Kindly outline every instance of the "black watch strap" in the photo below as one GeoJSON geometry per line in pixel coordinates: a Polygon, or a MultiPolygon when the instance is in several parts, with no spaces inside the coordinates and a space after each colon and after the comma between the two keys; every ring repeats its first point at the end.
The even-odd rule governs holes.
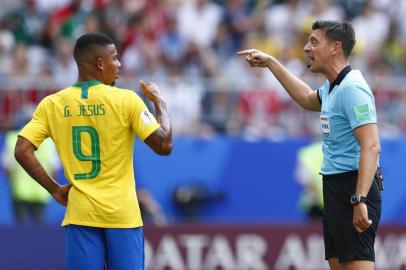
{"type": "Polygon", "coordinates": [[[353,196],[352,194],[350,201],[352,205],[355,205],[362,202],[362,203],[366,203],[367,202],[367,198],[364,196],[356,194],[354,194],[353,196]]]}

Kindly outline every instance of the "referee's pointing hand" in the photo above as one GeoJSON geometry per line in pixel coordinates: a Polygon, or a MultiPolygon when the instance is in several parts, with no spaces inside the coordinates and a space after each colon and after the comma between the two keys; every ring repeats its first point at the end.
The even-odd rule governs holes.
{"type": "Polygon", "coordinates": [[[372,224],[372,219],[371,221],[368,217],[368,211],[367,207],[365,203],[362,202],[355,205],[354,204],[353,224],[355,228],[358,233],[361,233],[368,229],[372,224]]]}
{"type": "Polygon", "coordinates": [[[245,56],[246,61],[250,64],[251,67],[267,67],[269,63],[269,61],[272,56],[269,55],[263,52],[256,49],[247,49],[249,50],[244,50],[237,53],[237,55],[244,56],[245,56]]]}

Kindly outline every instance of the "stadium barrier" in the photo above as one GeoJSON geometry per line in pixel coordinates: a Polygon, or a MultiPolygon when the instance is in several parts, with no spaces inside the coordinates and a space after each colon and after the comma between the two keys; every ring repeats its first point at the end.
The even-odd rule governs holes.
{"type": "MultiPolygon", "coordinates": [[[[324,252],[321,225],[317,224],[297,225],[280,224],[276,225],[177,225],[165,227],[145,227],[146,270],[328,270],[327,264],[323,258],[324,252]]],[[[64,256],[63,229],[59,227],[0,227],[0,269],[15,270],[39,269],[46,270],[64,270],[64,256]]],[[[398,225],[382,225],[379,230],[376,242],[376,270],[399,270],[406,269],[406,227],[398,225]]]]}
{"type": "MultiPolygon", "coordinates": [[[[306,219],[305,215],[298,206],[301,188],[294,176],[297,152],[300,147],[308,144],[309,140],[287,140],[279,142],[263,141],[252,142],[230,137],[217,137],[212,139],[186,138],[175,138],[172,155],[164,158],[156,155],[143,143],[137,142],[134,159],[137,188],[147,188],[162,207],[163,211],[172,221],[179,222],[194,220],[207,223],[216,222],[248,223],[255,222],[303,223],[306,219]],[[195,209],[182,207],[174,200],[174,192],[179,186],[206,192],[196,194],[201,203],[190,202],[195,209]]],[[[382,193],[383,201],[382,224],[406,223],[405,207],[406,183],[404,179],[404,155],[406,151],[406,139],[382,140],[381,164],[385,180],[385,189],[382,193]]],[[[0,169],[0,224],[14,224],[12,206],[9,189],[9,182],[4,175],[4,171],[0,169]]],[[[47,209],[47,223],[56,224],[62,220],[65,209],[53,200],[47,209]]],[[[61,181],[63,172],[57,179],[61,181]]]]}

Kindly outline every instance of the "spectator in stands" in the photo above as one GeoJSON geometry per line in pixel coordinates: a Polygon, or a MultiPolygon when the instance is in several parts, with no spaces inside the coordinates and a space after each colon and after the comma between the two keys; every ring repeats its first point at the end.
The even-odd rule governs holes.
{"type": "Polygon", "coordinates": [[[62,88],[66,85],[72,85],[76,80],[78,72],[75,62],[72,56],[73,49],[73,45],[71,41],[65,38],[59,38],[56,42],[55,46],[56,54],[52,62],[52,72],[55,79],[56,84],[54,87],[62,88]]]}
{"type": "Polygon", "coordinates": [[[340,7],[334,4],[333,1],[329,0],[314,0],[312,1],[311,2],[311,9],[309,13],[309,14],[311,18],[308,18],[308,22],[314,21],[316,19],[322,19],[339,20],[343,20],[345,15],[343,9],[340,7]]]}
{"type": "MultiPolygon", "coordinates": [[[[343,17],[353,22],[359,33],[360,46],[353,51],[352,62],[359,68],[365,70],[366,76],[379,80],[385,70],[400,76],[405,73],[406,67],[406,28],[403,20],[406,10],[405,1],[371,0],[305,0],[274,1],[268,0],[255,1],[239,0],[222,1],[214,0],[167,1],[157,0],[97,0],[93,1],[81,0],[3,0],[0,12],[0,46],[0,73],[8,75],[0,77],[0,87],[6,89],[14,89],[16,82],[23,85],[28,76],[33,75],[37,76],[52,65],[51,60],[57,58],[60,38],[72,39],[86,32],[100,32],[110,35],[118,46],[120,60],[124,63],[123,78],[122,83],[130,82],[124,78],[138,76],[145,70],[153,71],[153,76],[161,76],[164,82],[169,75],[168,71],[175,64],[182,72],[178,75],[208,80],[203,87],[203,91],[207,92],[214,88],[210,81],[220,79],[228,83],[220,88],[238,91],[244,83],[252,79],[239,76],[238,63],[232,53],[243,43],[245,47],[254,47],[278,57],[293,71],[300,66],[298,62],[303,60],[302,45],[310,30],[310,23],[315,17],[319,18],[339,19],[343,17]],[[18,59],[12,59],[10,49],[16,47],[14,40],[24,42],[17,50],[18,59]],[[216,61],[205,61],[207,47],[212,48],[216,61]],[[208,72],[205,62],[209,62],[215,72],[208,72]],[[14,73],[9,70],[20,74],[19,80],[11,80],[14,73]],[[375,29],[374,35],[369,35],[369,29],[375,29]],[[369,46],[361,46],[362,41],[369,46]]],[[[306,117],[303,112],[299,112],[292,102],[281,95],[284,114],[278,114],[272,125],[284,131],[283,136],[307,134],[307,130],[312,128],[308,124],[298,120],[306,117]],[[290,129],[283,126],[286,122],[290,129]]],[[[306,75],[315,88],[321,81],[318,76],[306,75]]],[[[35,91],[39,91],[48,88],[42,85],[45,80],[39,79],[35,91]]],[[[220,110],[200,107],[200,113],[208,113],[220,110]]],[[[61,80],[53,75],[51,85],[57,85],[61,80]]],[[[392,120],[390,124],[400,127],[400,118],[392,120]]],[[[205,102],[203,106],[216,106],[217,102],[205,102]]],[[[393,87],[399,93],[399,84],[395,82],[393,87]]],[[[280,86],[275,85],[275,89],[280,94],[280,86]]],[[[198,119],[208,119],[207,114],[198,119]]],[[[236,115],[230,115],[230,119],[236,119],[236,115]]],[[[211,96],[217,94],[205,93],[204,95],[211,96]]],[[[0,95],[0,106],[4,103],[0,95]]],[[[396,98],[392,98],[390,102],[397,102],[396,98]]],[[[219,98],[226,98],[223,92],[219,98]]],[[[390,84],[393,80],[385,80],[390,84]]],[[[265,85],[272,82],[264,81],[265,85]]],[[[129,83],[126,87],[133,88],[129,83]]]]}
{"type": "Polygon", "coordinates": [[[167,102],[167,106],[168,112],[171,116],[174,134],[179,135],[195,134],[196,136],[201,131],[199,127],[200,113],[201,108],[200,106],[203,90],[203,86],[200,80],[186,80],[181,79],[181,73],[182,71],[179,66],[173,65],[168,71],[168,77],[166,82],[166,86],[161,89],[162,96],[167,102]]]}
{"type": "Polygon", "coordinates": [[[174,15],[170,15],[172,16],[168,16],[167,23],[167,30],[162,35],[159,41],[160,49],[162,53],[163,62],[168,66],[176,65],[180,66],[184,60],[186,52],[187,46],[187,42],[184,37],[180,35],[176,23],[176,19],[174,15]]]}
{"type": "Polygon", "coordinates": [[[0,76],[8,72],[9,66],[7,62],[9,61],[10,55],[11,52],[15,44],[15,39],[13,34],[8,27],[7,23],[5,19],[0,19],[0,76]]]}
{"type": "Polygon", "coordinates": [[[305,17],[308,12],[302,1],[298,0],[289,0],[287,1],[283,1],[282,3],[269,6],[264,17],[265,21],[265,26],[268,32],[268,36],[272,36],[283,46],[288,45],[295,38],[296,34],[300,28],[305,17]]]}
{"type": "Polygon", "coordinates": [[[198,0],[194,1],[183,1],[178,10],[178,25],[181,35],[185,37],[185,39],[193,43],[198,47],[209,47],[213,41],[219,24],[223,15],[224,10],[220,5],[208,0],[198,0]]]}
{"type": "Polygon", "coordinates": [[[42,43],[42,36],[46,19],[46,15],[38,9],[37,2],[36,0],[28,0],[23,2],[24,3],[22,8],[18,10],[7,19],[13,21],[13,30],[16,41],[29,44],[38,44],[42,43]]]}
{"type": "Polygon", "coordinates": [[[356,37],[358,42],[358,52],[366,61],[369,54],[374,53],[378,53],[382,47],[389,33],[390,19],[388,16],[376,8],[372,2],[373,1],[367,1],[360,15],[354,18],[352,22],[357,35],[356,37]],[[374,34],[371,36],[371,29],[373,29],[374,34]]]}

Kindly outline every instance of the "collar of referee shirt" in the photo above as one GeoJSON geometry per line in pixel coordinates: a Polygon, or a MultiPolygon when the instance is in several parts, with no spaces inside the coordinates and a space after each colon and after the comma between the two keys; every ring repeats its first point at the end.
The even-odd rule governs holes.
{"type": "Polygon", "coordinates": [[[334,81],[330,86],[329,89],[329,93],[331,93],[331,92],[335,86],[340,84],[345,77],[352,69],[350,65],[348,65],[339,73],[337,77],[334,81]]]}

